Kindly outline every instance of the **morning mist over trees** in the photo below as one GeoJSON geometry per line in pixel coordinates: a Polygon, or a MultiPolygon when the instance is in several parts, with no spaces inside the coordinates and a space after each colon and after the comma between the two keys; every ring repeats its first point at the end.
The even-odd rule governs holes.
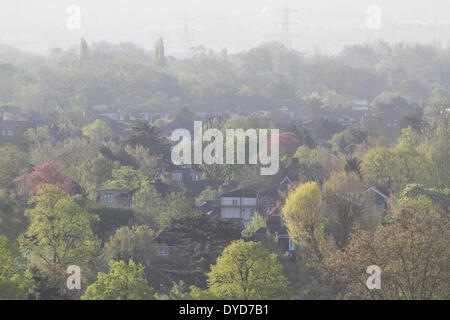
{"type": "MultiPolygon", "coordinates": [[[[449,4],[445,1],[358,1],[312,1],[281,3],[274,1],[163,1],[79,1],[75,4],[67,1],[5,1],[0,21],[0,300],[174,300],[178,301],[289,300],[449,300],[450,108],[450,71],[449,4]],[[270,165],[276,165],[275,173],[260,174],[270,165]]],[[[176,311],[178,315],[199,314],[187,307],[176,311]]]]}

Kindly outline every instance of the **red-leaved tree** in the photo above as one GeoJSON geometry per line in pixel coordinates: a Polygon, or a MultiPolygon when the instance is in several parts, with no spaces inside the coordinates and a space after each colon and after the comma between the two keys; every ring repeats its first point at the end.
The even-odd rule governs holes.
{"type": "Polygon", "coordinates": [[[69,182],[68,178],[59,171],[60,166],[53,161],[47,160],[42,164],[34,168],[34,171],[26,175],[26,180],[32,185],[29,195],[35,195],[39,187],[44,184],[50,184],[58,186],[62,190],[67,194],[72,195],[73,193],[70,182],[69,182]]]}
{"type": "MultiPolygon", "coordinates": [[[[279,148],[280,154],[286,154],[290,156],[293,156],[297,150],[301,145],[300,141],[297,137],[295,133],[289,132],[279,133],[279,148]]],[[[268,143],[268,149],[271,150],[271,141],[269,138],[268,143]]]]}

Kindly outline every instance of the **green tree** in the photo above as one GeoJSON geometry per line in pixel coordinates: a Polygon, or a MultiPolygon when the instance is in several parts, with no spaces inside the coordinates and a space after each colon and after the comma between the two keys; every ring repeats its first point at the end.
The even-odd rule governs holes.
{"type": "Polygon", "coordinates": [[[190,217],[194,216],[199,213],[198,209],[194,208],[194,204],[192,199],[186,197],[181,193],[172,193],[164,200],[165,204],[164,208],[160,212],[157,219],[159,226],[159,228],[163,229],[169,226],[173,220],[185,217],[190,217]]]}
{"type": "Polygon", "coordinates": [[[169,249],[169,255],[159,259],[157,266],[149,274],[151,279],[151,283],[157,284],[161,284],[167,287],[172,285],[172,282],[176,282],[183,281],[187,286],[194,285],[204,288],[206,287],[206,278],[205,274],[210,270],[210,266],[215,263],[217,258],[232,241],[240,237],[241,229],[239,225],[231,221],[225,221],[215,216],[210,216],[196,212],[177,218],[172,219],[161,233],[159,240],[169,239],[171,246],[169,249]]]}
{"type": "Polygon", "coordinates": [[[299,164],[303,165],[307,165],[310,166],[318,163],[319,159],[318,158],[318,151],[314,149],[309,148],[309,147],[305,145],[299,147],[294,155],[294,157],[298,159],[299,164]]]}
{"type": "Polygon", "coordinates": [[[89,199],[95,201],[98,195],[99,190],[101,185],[107,181],[112,178],[112,172],[114,168],[114,162],[106,158],[102,155],[100,155],[95,158],[86,160],[77,168],[77,181],[80,185],[83,190],[88,194],[89,199]]]}
{"type": "Polygon", "coordinates": [[[51,140],[50,134],[50,130],[49,126],[39,126],[35,128],[29,128],[24,134],[25,137],[28,142],[36,147],[44,145],[46,142],[50,142],[51,140]]]}
{"type": "Polygon", "coordinates": [[[6,237],[0,234],[0,299],[19,299],[24,300],[27,296],[29,288],[33,287],[34,283],[31,273],[27,270],[21,270],[21,266],[23,266],[25,262],[19,249],[16,245],[8,241],[6,237]]]}
{"type": "Polygon", "coordinates": [[[400,200],[411,200],[421,195],[425,196],[432,201],[437,204],[443,204],[450,203],[450,189],[444,189],[442,190],[430,188],[426,188],[420,185],[416,184],[411,184],[406,186],[400,194],[399,197],[400,200]]]}
{"type": "Polygon", "coordinates": [[[177,284],[177,282],[173,282],[173,286],[172,287],[167,295],[167,299],[170,300],[190,300],[189,290],[186,287],[183,281],[179,281],[177,284]]]}
{"type": "Polygon", "coordinates": [[[364,194],[366,187],[355,173],[335,172],[330,177],[323,186],[323,197],[326,207],[326,228],[333,236],[338,247],[342,249],[348,244],[350,233],[358,226],[366,230],[375,230],[381,223],[381,215],[377,214],[373,207],[369,202],[370,198],[364,194]]]}
{"type": "Polygon", "coordinates": [[[162,38],[163,37],[160,37],[155,44],[154,55],[154,64],[159,67],[164,67],[166,63],[165,56],[164,42],[162,38]]]}
{"type": "Polygon", "coordinates": [[[244,238],[248,238],[253,236],[255,232],[256,232],[262,228],[267,228],[267,224],[265,218],[257,212],[253,217],[250,224],[242,231],[242,235],[244,238]]]}
{"type": "Polygon", "coordinates": [[[20,175],[26,172],[27,167],[29,166],[28,157],[25,153],[21,152],[17,147],[8,145],[0,147],[0,184],[3,188],[12,189],[14,186],[14,179],[20,175]]]}
{"type": "Polygon", "coordinates": [[[105,121],[98,119],[96,119],[93,123],[82,128],[82,134],[97,142],[104,140],[105,138],[112,137],[113,133],[112,129],[111,129],[105,121]]]}
{"type": "Polygon", "coordinates": [[[83,38],[81,38],[80,48],[80,52],[79,59],[80,66],[82,66],[84,62],[90,59],[91,59],[92,55],[91,51],[85,39],[83,38]]]}
{"type": "Polygon", "coordinates": [[[124,145],[129,145],[133,147],[137,147],[139,145],[148,149],[150,155],[156,155],[161,157],[163,161],[165,160],[169,160],[171,155],[170,146],[165,138],[161,136],[157,128],[149,124],[144,122],[140,122],[140,123],[132,127],[134,133],[125,141],[124,145]]]}
{"type": "Polygon", "coordinates": [[[15,241],[21,232],[25,230],[27,223],[22,211],[19,210],[18,203],[14,196],[9,196],[4,190],[0,189],[0,235],[5,235],[11,241],[15,241]]]}
{"type": "Polygon", "coordinates": [[[281,299],[286,299],[290,297],[289,283],[283,274],[282,266],[276,254],[268,252],[262,244],[254,242],[246,242],[242,240],[238,240],[233,242],[226,248],[218,259],[216,264],[211,266],[211,271],[208,275],[208,280],[209,292],[219,299],[232,299],[253,300],[266,299],[270,300],[281,299]]]}
{"type": "Polygon", "coordinates": [[[324,220],[322,210],[322,199],[319,187],[316,182],[309,182],[299,186],[289,194],[282,209],[283,217],[289,233],[295,244],[303,246],[312,251],[316,258],[321,259],[322,255],[322,247],[324,240],[324,220]]]}
{"type": "Polygon", "coordinates": [[[344,169],[346,173],[353,173],[357,174],[360,178],[362,178],[361,169],[361,165],[362,161],[355,157],[350,157],[352,158],[347,158],[346,161],[345,167],[344,169]]]}
{"type": "Polygon", "coordinates": [[[134,195],[133,202],[133,209],[137,211],[137,216],[140,222],[149,226],[153,226],[157,225],[159,216],[165,207],[165,203],[161,198],[154,186],[147,181],[145,181],[140,188],[134,195]]]}
{"type": "Polygon", "coordinates": [[[430,164],[429,174],[431,177],[433,187],[441,189],[450,188],[450,131],[449,127],[450,121],[450,100],[440,100],[432,102],[431,106],[431,126],[425,133],[425,137],[422,148],[424,149],[425,156],[430,164]]]}
{"type": "Polygon", "coordinates": [[[56,186],[52,185],[42,185],[38,190],[36,196],[32,197],[29,203],[34,208],[26,210],[25,215],[30,219],[30,225],[21,242],[24,250],[31,251],[33,255],[47,263],[68,264],[76,264],[80,266],[85,266],[97,253],[99,249],[99,242],[92,232],[91,225],[98,220],[98,217],[87,212],[82,208],[69,196],[56,186]]]}
{"type": "Polygon", "coordinates": [[[391,120],[395,119],[400,120],[404,116],[414,110],[412,106],[408,103],[406,98],[397,93],[383,92],[373,100],[371,105],[374,113],[378,118],[391,120]]]}
{"type": "Polygon", "coordinates": [[[129,166],[123,166],[118,169],[114,169],[112,172],[112,178],[104,183],[101,187],[108,189],[121,189],[130,190],[135,189],[140,187],[145,180],[144,175],[140,171],[136,170],[129,166]]]}
{"type": "Polygon", "coordinates": [[[156,234],[147,226],[139,226],[134,230],[132,230],[128,227],[123,227],[117,230],[106,245],[105,253],[110,257],[118,261],[123,260],[127,263],[131,260],[141,264],[150,272],[150,268],[156,256],[157,248],[157,244],[155,241],[156,234]]]}
{"type": "Polygon", "coordinates": [[[195,200],[195,203],[197,206],[206,201],[214,200],[219,199],[220,195],[224,194],[223,193],[223,191],[221,187],[217,188],[219,189],[214,189],[209,186],[207,188],[203,190],[195,200]]]}
{"type": "Polygon", "coordinates": [[[127,145],[124,150],[130,155],[131,155],[138,166],[140,171],[151,181],[156,177],[159,171],[158,163],[160,163],[158,155],[151,155],[148,149],[140,145],[134,147],[127,145]]]}
{"type": "Polygon", "coordinates": [[[109,265],[110,269],[108,273],[98,272],[97,280],[87,288],[86,293],[80,298],[83,300],[153,300],[155,295],[154,291],[147,283],[143,276],[144,268],[141,264],[135,264],[131,259],[128,264],[123,261],[110,261],[109,265]]]}
{"type": "Polygon", "coordinates": [[[384,185],[390,176],[392,183],[392,188],[394,192],[400,192],[407,185],[413,183],[419,183],[428,185],[430,180],[427,169],[429,168],[429,164],[426,158],[416,150],[413,146],[402,143],[393,148],[379,147],[370,149],[362,158],[361,171],[364,178],[370,185],[384,185]]]}

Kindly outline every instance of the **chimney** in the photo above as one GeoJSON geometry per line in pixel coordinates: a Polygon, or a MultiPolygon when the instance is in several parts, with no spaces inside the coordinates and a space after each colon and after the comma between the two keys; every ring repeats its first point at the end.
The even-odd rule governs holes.
{"type": "Polygon", "coordinates": [[[387,189],[389,193],[392,193],[392,181],[391,176],[388,176],[386,184],[387,189]]]}

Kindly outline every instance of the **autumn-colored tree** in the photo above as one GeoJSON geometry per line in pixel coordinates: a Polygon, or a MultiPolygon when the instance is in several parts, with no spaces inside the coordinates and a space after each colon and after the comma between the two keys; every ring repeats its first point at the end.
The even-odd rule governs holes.
{"type": "Polygon", "coordinates": [[[393,213],[391,224],[379,227],[376,233],[359,230],[352,235],[349,244],[344,251],[336,250],[325,258],[322,270],[324,279],[330,286],[329,298],[340,299],[445,299],[449,298],[448,284],[450,280],[450,275],[448,262],[450,258],[449,242],[450,236],[448,218],[443,218],[438,207],[421,195],[418,199],[407,201],[399,205],[393,213]],[[368,267],[374,265],[381,268],[381,289],[369,290],[366,283],[369,276],[366,272],[368,267]]]}
{"type": "Polygon", "coordinates": [[[363,193],[366,189],[364,185],[357,174],[344,172],[334,172],[323,186],[323,197],[326,207],[325,215],[326,221],[326,227],[333,236],[339,248],[343,248],[348,244],[349,236],[353,229],[358,225],[365,229],[375,229],[381,222],[381,215],[376,213],[373,209],[370,200],[370,195],[363,193]]]}
{"type": "Polygon", "coordinates": [[[72,191],[71,185],[67,177],[65,176],[59,171],[60,167],[55,161],[47,160],[42,164],[34,168],[33,172],[26,175],[26,180],[31,184],[31,188],[29,192],[30,195],[35,195],[40,186],[44,184],[49,184],[54,185],[58,187],[66,193],[70,195],[73,194],[73,189],[72,191]]]}
{"type": "Polygon", "coordinates": [[[279,150],[281,154],[286,154],[290,156],[293,156],[301,144],[300,140],[297,137],[295,133],[289,132],[284,132],[279,134],[279,150]]]}

